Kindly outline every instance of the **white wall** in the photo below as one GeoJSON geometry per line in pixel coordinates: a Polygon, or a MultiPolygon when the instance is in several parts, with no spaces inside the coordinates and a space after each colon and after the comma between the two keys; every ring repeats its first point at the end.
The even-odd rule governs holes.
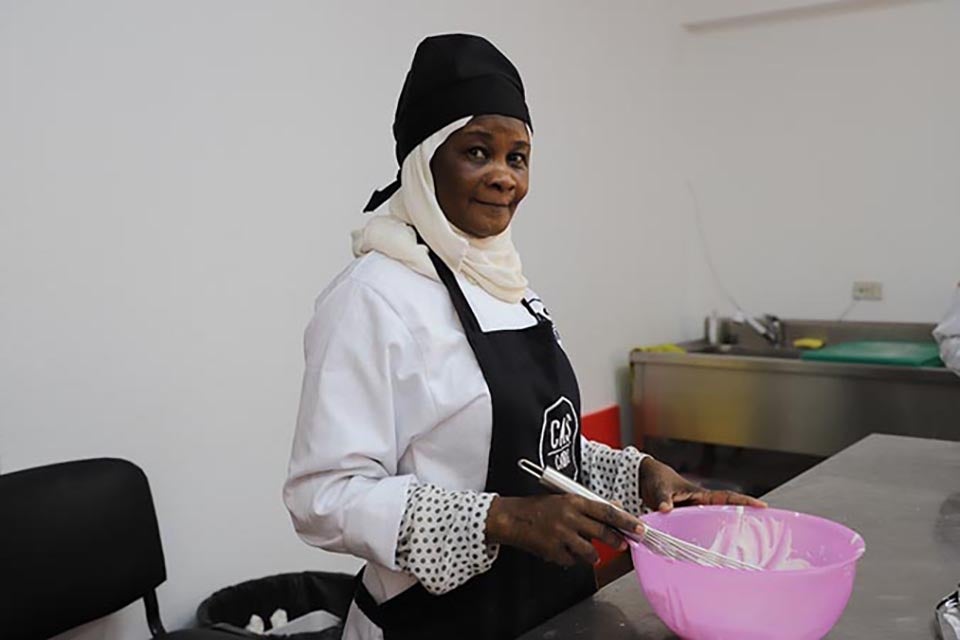
{"type": "MultiPolygon", "coordinates": [[[[785,316],[832,317],[845,308],[852,279],[882,279],[888,300],[857,308],[850,317],[934,321],[960,273],[960,123],[960,94],[954,67],[960,56],[960,1],[879,2],[859,11],[829,11],[685,32],[670,3],[632,0],[454,2],[256,2],[252,0],[33,2],[0,0],[0,469],[6,471],[76,457],[112,455],[135,459],[152,478],[170,575],[160,592],[163,615],[171,628],[189,624],[195,604],[216,587],[268,573],[311,568],[353,570],[357,562],[307,548],[295,538],[279,498],[299,392],[301,335],[317,291],[349,261],[348,236],[371,189],[388,181],[394,171],[389,127],[399,88],[416,43],[427,34],[461,29],[488,35],[516,62],[526,81],[536,129],[532,192],[517,218],[517,239],[530,279],[550,304],[580,377],[587,411],[622,398],[624,363],[633,345],[693,337],[711,306],[726,312],[703,267],[684,179],[696,185],[718,270],[744,306],[785,316]]],[[[137,604],[70,637],[119,639],[144,635],[142,609],[137,604]]]]}
{"type": "MultiPolygon", "coordinates": [[[[217,587],[274,572],[312,568],[354,570],[358,562],[308,548],[295,537],[279,498],[299,394],[302,331],[317,293],[350,259],[348,231],[364,222],[359,212],[371,189],[385,184],[395,171],[390,126],[397,96],[416,43],[427,34],[461,29],[487,34],[515,61],[526,79],[536,130],[533,191],[519,214],[517,237],[531,280],[552,307],[583,382],[585,408],[598,408],[617,399],[615,376],[635,341],[672,338],[682,299],[668,272],[651,278],[650,266],[675,259],[668,244],[641,241],[671,221],[641,215],[657,184],[659,85],[658,26],[642,24],[633,1],[589,3],[555,1],[474,3],[430,2],[259,2],[244,0],[157,2],[7,2],[0,3],[0,460],[3,471],[79,457],[122,456],[140,463],[152,481],[170,577],[159,593],[164,619],[173,629],[189,623],[197,602],[217,587]]],[[[145,635],[142,607],[135,605],[70,637],[120,639],[145,635]]]]}
{"type": "MultiPolygon", "coordinates": [[[[711,28],[677,32],[671,68],[669,146],[677,173],[692,182],[701,200],[705,228],[720,274],[742,306],[787,317],[837,318],[848,305],[853,280],[883,281],[885,301],[859,303],[848,319],[934,322],[945,312],[960,272],[960,92],[956,65],[960,58],[960,0],[859,0],[754,19],[728,20],[711,28]]],[[[691,267],[690,310],[699,316],[713,307],[729,311],[697,255],[691,267]]],[[[689,217],[689,197],[676,212],[689,217]]]]}

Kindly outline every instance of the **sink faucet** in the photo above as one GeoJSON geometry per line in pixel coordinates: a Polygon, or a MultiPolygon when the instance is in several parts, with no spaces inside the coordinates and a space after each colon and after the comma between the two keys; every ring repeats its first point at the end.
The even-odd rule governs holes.
{"type": "Polygon", "coordinates": [[[762,316],[762,322],[752,317],[741,311],[737,311],[734,317],[734,321],[741,324],[746,324],[773,346],[778,347],[782,346],[784,337],[782,322],[777,316],[770,314],[766,314],[762,316]]]}

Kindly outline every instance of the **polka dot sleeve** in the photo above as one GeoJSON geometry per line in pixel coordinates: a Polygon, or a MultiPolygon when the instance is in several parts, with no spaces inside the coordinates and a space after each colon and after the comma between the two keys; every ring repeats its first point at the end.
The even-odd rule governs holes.
{"type": "Polygon", "coordinates": [[[499,553],[499,545],[484,543],[486,515],[495,494],[469,491],[451,491],[432,485],[411,485],[407,498],[406,508],[401,521],[395,560],[400,570],[415,576],[429,593],[439,595],[455,589],[474,576],[485,572],[491,568],[499,553]]]}
{"type": "Polygon", "coordinates": [[[614,449],[606,445],[582,438],[582,450],[583,484],[605,499],[619,501],[627,512],[640,516],[642,503],[639,486],[639,476],[640,464],[647,455],[630,446],[623,449],[614,449]]]}

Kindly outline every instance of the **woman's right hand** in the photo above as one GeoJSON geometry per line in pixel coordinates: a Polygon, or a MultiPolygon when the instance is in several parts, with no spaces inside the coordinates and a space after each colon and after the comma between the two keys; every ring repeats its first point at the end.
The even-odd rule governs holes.
{"type": "Polygon", "coordinates": [[[615,548],[624,549],[625,543],[617,528],[640,533],[643,529],[642,523],[636,518],[605,504],[574,495],[544,495],[528,497],[495,497],[490,506],[486,520],[486,543],[491,544],[503,544],[519,548],[549,561],[565,566],[570,566],[579,561],[594,564],[600,559],[590,540],[597,539],[615,548]]]}

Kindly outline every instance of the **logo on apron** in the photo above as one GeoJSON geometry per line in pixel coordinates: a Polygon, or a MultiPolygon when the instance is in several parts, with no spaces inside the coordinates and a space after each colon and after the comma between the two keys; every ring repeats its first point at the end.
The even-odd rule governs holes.
{"type": "Polygon", "coordinates": [[[575,456],[574,444],[580,436],[578,418],[572,402],[562,395],[556,402],[545,410],[543,420],[540,441],[540,466],[545,467],[550,467],[560,472],[574,480],[578,480],[578,461],[575,456]]]}
{"type": "Polygon", "coordinates": [[[540,298],[531,298],[529,301],[531,311],[537,318],[538,322],[546,322],[551,324],[556,342],[562,346],[562,339],[556,326],[553,322],[550,314],[540,298]]]}

